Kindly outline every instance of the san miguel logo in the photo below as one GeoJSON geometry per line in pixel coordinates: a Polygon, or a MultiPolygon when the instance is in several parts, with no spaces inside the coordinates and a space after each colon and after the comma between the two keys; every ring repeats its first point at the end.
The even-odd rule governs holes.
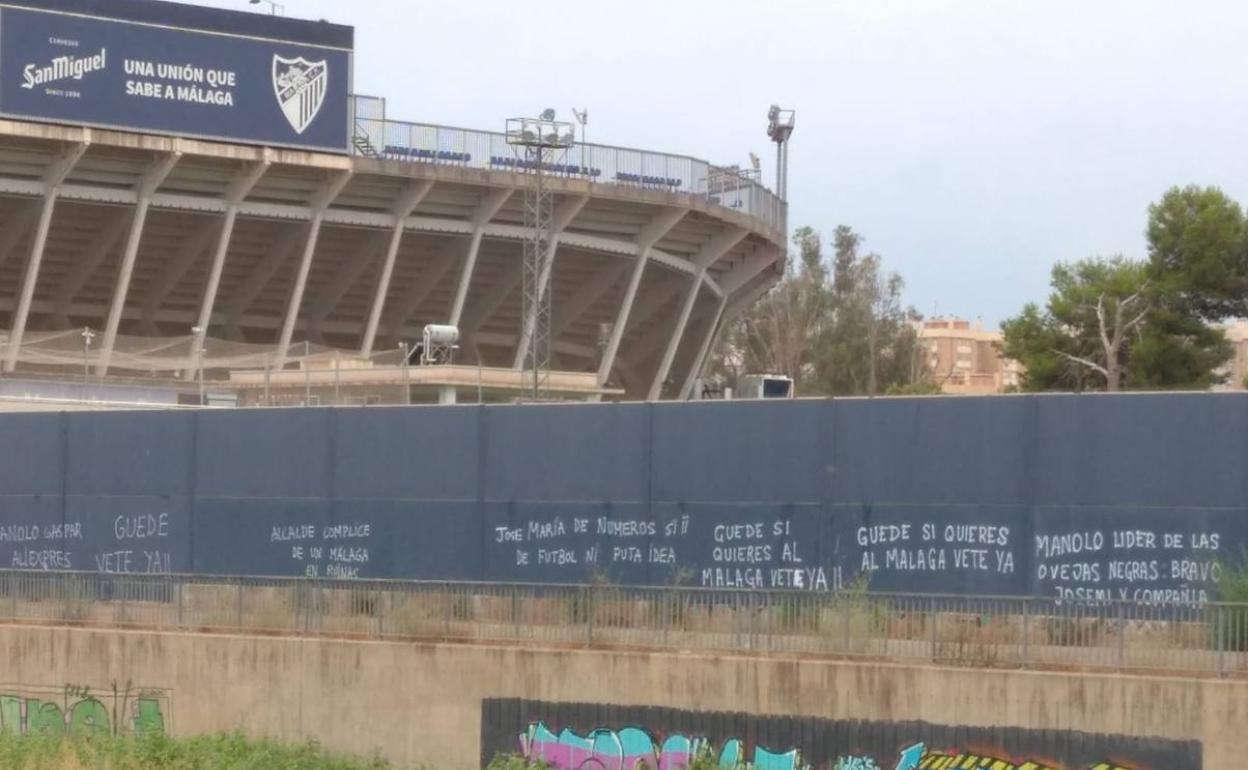
{"type": "Polygon", "coordinates": [[[273,83],[277,100],[283,113],[297,134],[302,134],[314,120],[324,103],[327,89],[328,75],[328,61],[311,62],[301,57],[290,59],[275,55],[273,61],[273,83]]]}
{"type": "Polygon", "coordinates": [[[63,56],[52,59],[50,63],[43,66],[28,64],[24,67],[22,88],[32,90],[37,86],[68,79],[81,80],[88,74],[106,69],[107,63],[107,49],[101,49],[96,55],[83,57],[63,56]]]}

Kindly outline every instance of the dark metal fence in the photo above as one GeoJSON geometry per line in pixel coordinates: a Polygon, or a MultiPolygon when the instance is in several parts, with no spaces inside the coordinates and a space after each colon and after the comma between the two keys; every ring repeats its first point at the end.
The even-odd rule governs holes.
{"type": "Polygon", "coordinates": [[[426,639],[547,645],[851,657],[986,667],[1032,667],[1086,670],[1145,670],[1237,676],[1248,675],[1248,604],[1158,605],[1127,601],[1076,603],[1034,598],[877,594],[855,591],[827,593],[619,587],[612,585],[562,585],[312,580],[308,579],[32,572],[0,572],[0,620],[167,630],[323,635],[389,639],[426,639]]]}

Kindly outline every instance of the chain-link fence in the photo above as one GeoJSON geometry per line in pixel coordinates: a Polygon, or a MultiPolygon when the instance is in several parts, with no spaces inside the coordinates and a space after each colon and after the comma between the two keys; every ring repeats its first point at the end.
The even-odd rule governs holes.
{"type": "Polygon", "coordinates": [[[1077,670],[1135,670],[1230,676],[1248,676],[1248,605],[1211,603],[1183,606],[1122,602],[1072,603],[1037,598],[875,594],[856,590],[832,593],[622,587],[611,585],[559,585],[327,580],[78,573],[0,572],[0,619],[11,621],[197,631],[329,635],[351,638],[426,639],[570,646],[849,657],[984,667],[1029,667],[1077,670]]]}
{"type": "MultiPolygon", "coordinates": [[[[275,346],[207,339],[199,357],[191,354],[192,337],[141,338],[120,336],[108,375],[99,375],[100,350],[83,344],[82,329],[32,334],[19,359],[24,371],[0,379],[0,410],[9,411],[24,403],[70,408],[79,405],[119,408],[217,406],[231,407],[342,406],[409,403],[419,349],[411,345],[372,352],[367,356],[303,342],[292,346],[284,360],[278,361],[275,346]]],[[[6,333],[0,329],[0,353],[4,350],[6,333]]],[[[471,391],[471,380],[462,387],[471,391]]]]}

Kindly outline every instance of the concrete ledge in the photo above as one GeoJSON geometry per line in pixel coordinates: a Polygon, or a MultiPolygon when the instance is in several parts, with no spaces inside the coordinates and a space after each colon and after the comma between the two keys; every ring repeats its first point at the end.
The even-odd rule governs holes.
{"type": "Polygon", "coordinates": [[[235,729],[292,740],[313,738],[333,748],[366,754],[377,751],[398,764],[466,768],[478,765],[480,711],[483,698],[510,697],[556,702],[590,702],[882,721],[920,720],[938,724],[1085,731],[1203,741],[1206,769],[1236,767],[1242,755],[1234,725],[1248,715],[1248,682],[1138,676],[963,669],[930,666],[663,653],[513,648],[509,647],[14,626],[0,627],[0,680],[32,686],[99,685],[117,681],[170,692],[173,732],[183,734],[235,729]]]}

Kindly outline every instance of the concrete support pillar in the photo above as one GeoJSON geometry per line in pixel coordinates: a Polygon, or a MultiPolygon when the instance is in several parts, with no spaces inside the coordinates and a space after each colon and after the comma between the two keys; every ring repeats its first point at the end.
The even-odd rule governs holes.
{"type": "Polygon", "coordinates": [[[717,331],[727,305],[728,296],[726,292],[721,298],[716,311],[711,319],[698,352],[693,361],[678,396],[681,401],[689,400],[696,381],[705,367],[706,360],[710,353],[712,344],[717,335],[717,331]]]}
{"type": "MultiPolygon", "coordinates": [[[[722,303],[715,322],[712,326],[699,356],[690,372],[682,389],[681,400],[688,400],[694,383],[705,368],[708,358],[718,344],[724,332],[734,321],[739,314],[749,307],[774,286],[774,282],[764,280],[752,287],[747,288],[726,304],[722,303]]],[[[727,299],[729,295],[725,293],[722,299],[727,299]]]]}
{"type": "Polygon", "coordinates": [[[137,190],[137,203],[125,247],[111,302],[96,370],[97,376],[103,377],[107,374],[114,350],[121,320],[128,294],[152,196],[183,156],[181,152],[173,152],[157,160],[142,177],[137,190]]]}
{"type": "Polygon", "coordinates": [[[227,193],[227,208],[215,246],[212,263],[192,335],[191,359],[185,370],[188,379],[198,375],[198,370],[202,363],[202,353],[208,333],[221,279],[235,225],[240,204],[270,168],[271,160],[267,157],[263,160],[252,164],[242,170],[232,183],[227,193]]]}
{"type": "Polygon", "coordinates": [[[599,386],[605,385],[614,366],[619,347],[624,335],[642,278],[654,245],[669,233],[688,213],[686,209],[665,209],[653,219],[639,234],[636,241],[636,260],[626,292],[601,361],[598,373],[599,386]]]}
{"type": "Polygon", "coordinates": [[[749,283],[768,268],[784,258],[784,253],[778,249],[770,248],[764,248],[749,256],[738,266],[721,278],[720,285],[723,292],[728,295],[734,294],[749,283]]]}
{"type": "Polygon", "coordinates": [[[16,366],[20,352],[55,207],[61,185],[89,147],[89,132],[87,132],[88,139],[65,150],[47,169],[43,177],[44,194],[29,257],[21,287],[17,308],[14,314],[11,334],[3,361],[3,371],[12,372],[16,366]]]}
{"type": "Polygon", "coordinates": [[[661,396],[663,386],[670,372],[671,367],[684,335],[686,326],[703,285],[706,270],[702,269],[695,275],[686,295],[676,326],[668,343],[663,357],[652,381],[648,393],[647,400],[652,401],[658,400],[661,396]]]}
{"type": "Polygon", "coordinates": [[[458,327],[461,323],[464,307],[482,242],[486,225],[495,217],[511,196],[512,190],[508,188],[496,190],[486,195],[478,205],[472,217],[473,230],[447,324],[458,327]]]}
{"type": "Polygon", "coordinates": [[[376,289],[370,309],[370,313],[361,346],[360,354],[361,358],[368,358],[372,353],[393,274],[393,270],[406,226],[406,220],[432,190],[434,183],[431,179],[420,182],[414,182],[392,211],[394,219],[390,237],[376,289]]]}
{"type": "Polygon", "coordinates": [[[285,365],[315,252],[320,230],[324,220],[325,212],[346,186],[352,176],[352,170],[345,170],[336,173],[330,178],[310,203],[311,215],[306,241],[287,309],[275,356],[275,367],[280,369],[285,365]]]}

